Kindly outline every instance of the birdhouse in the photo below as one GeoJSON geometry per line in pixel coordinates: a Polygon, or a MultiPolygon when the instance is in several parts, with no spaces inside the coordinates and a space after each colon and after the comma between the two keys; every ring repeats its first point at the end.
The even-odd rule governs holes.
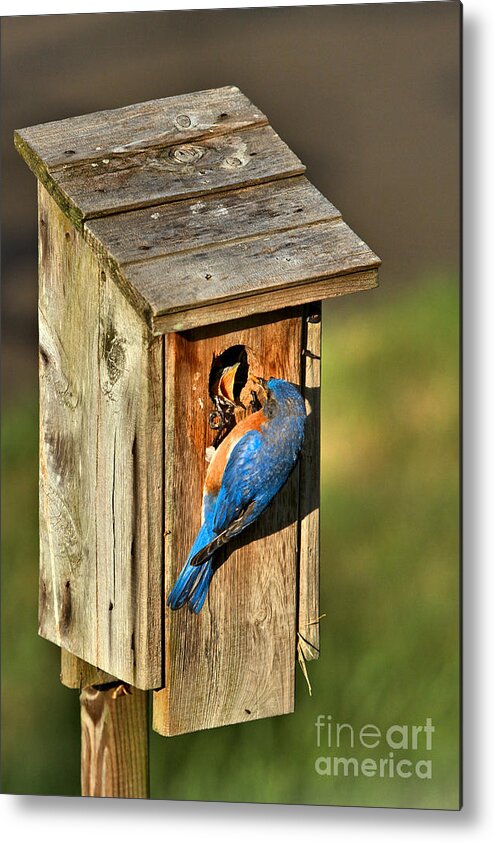
{"type": "Polygon", "coordinates": [[[379,259],[343,221],[339,212],[304,176],[305,167],[271,127],[265,115],[235,87],[223,87],[39,125],[15,132],[15,145],[39,181],[40,546],[39,634],[92,666],[136,688],[154,690],[154,728],[165,736],[293,712],[297,652],[308,661],[319,654],[319,477],[321,300],[376,287],[379,259]],[[306,401],[307,419],[302,454],[288,480],[258,520],[220,550],[220,562],[201,613],[170,609],[165,602],[200,528],[203,485],[208,464],[223,436],[263,403],[254,378],[281,378],[297,386],[306,401]]]}

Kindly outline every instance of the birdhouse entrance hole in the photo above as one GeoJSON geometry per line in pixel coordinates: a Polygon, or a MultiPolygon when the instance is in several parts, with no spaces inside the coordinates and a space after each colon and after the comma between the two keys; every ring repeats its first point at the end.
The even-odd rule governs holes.
{"type": "Polygon", "coordinates": [[[226,436],[241,419],[261,408],[265,399],[265,392],[257,377],[261,369],[261,365],[252,349],[244,345],[233,345],[218,354],[214,353],[209,378],[209,396],[214,408],[209,415],[209,427],[216,432],[212,447],[216,449],[226,436]]]}

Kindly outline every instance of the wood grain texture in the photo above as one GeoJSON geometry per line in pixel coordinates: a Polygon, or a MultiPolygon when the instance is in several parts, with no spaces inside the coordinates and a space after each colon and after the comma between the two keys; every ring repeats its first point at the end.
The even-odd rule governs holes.
{"type": "Polygon", "coordinates": [[[91,685],[110,683],[117,681],[116,677],[103,671],[61,648],[61,667],[60,680],[63,685],[69,688],[81,690],[91,685]]]}
{"type": "Polygon", "coordinates": [[[144,102],[117,109],[101,111],[29,127],[16,131],[16,143],[26,145],[44,168],[60,168],[67,164],[101,160],[109,156],[119,156],[163,146],[178,144],[217,134],[233,132],[250,126],[267,125],[267,117],[236,88],[230,86],[144,102]]]}
{"type": "MultiPolygon", "coordinates": [[[[154,727],[160,734],[171,735],[291,712],[294,706],[294,678],[296,639],[296,603],[298,491],[298,474],[296,470],[260,519],[224,549],[226,561],[215,574],[206,603],[199,615],[165,609],[165,689],[154,694],[154,727]]],[[[248,345],[263,364],[260,375],[281,377],[301,385],[301,310],[294,310],[224,325],[222,329],[208,328],[166,336],[165,415],[165,593],[170,590],[184,562],[200,525],[202,490],[206,469],[205,452],[215,435],[208,427],[208,378],[213,355],[237,344],[248,345]]]]}
{"type": "Polygon", "coordinates": [[[319,658],[320,649],[319,618],[320,541],[319,536],[320,490],[320,424],[321,342],[321,303],[317,302],[304,308],[303,335],[303,370],[302,377],[304,394],[308,416],[306,425],[302,457],[300,461],[300,535],[298,628],[298,641],[305,661],[319,658]]]}
{"type": "Polygon", "coordinates": [[[86,221],[85,236],[92,247],[104,258],[108,257],[123,268],[130,263],[147,261],[179,252],[187,252],[213,245],[294,228],[320,221],[340,218],[340,213],[305,177],[300,176],[195,199],[174,202],[169,204],[86,221]]]}
{"type": "Polygon", "coordinates": [[[132,688],[123,692],[121,686],[102,690],[95,687],[85,687],[80,694],[81,716],[81,792],[82,796],[127,798],[149,798],[148,700],[146,692],[132,688]]]}
{"type": "Polygon", "coordinates": [[[190,143],[168,146],[161,146],[141,152],[134,152],[90,162],[85,161],[50,170],[46,186],[75,225],[81,230],[84,220],[188,197],[259,183],[302,173],[305,169],[298,158],[268,125],[228,134],[215,135],[190,143]]]}
{"type": "Polygon", "coordinates": [[[141,688],[160,686],[162,677],[161,653],[162,541],[161,513],[162,501],[161,451],[162,385],[162,341],[151,337],[144,323],[101,267],[95,255],[41,186],[39,193],[40,254],[40,593],[39,626],[40,634],[102,670],[141,688]]]}
{"type": "Polygon", "coordinates": [[[152,329],[156,335],[177,331],[188,330],[203,325],[214,324],[259,313],[273,312],[287,305],[287,301],[293,306],[319,300],[371,290],[378,286],[378,273],[375,269],[366,271],[340,275],[327,279],[313,281],[309,284],[301,284],[290,288],[289,293],[282,287],[276,290],[260,293],[243,298],[228,300],[217,304],[213,307],[205,307],[157,317],[152,320],[152,329]]]}
{"type": "Polygon", "coordinates": [[[199,196],[213,191],[226,190],[301,173],[306,169],[269,125],[226,135],[217,135],[190,143],[157,148],[145,152],[108,159],[108,163],[84,163],[51,173],[61,191],[67,195],[80,212],[82,220],[141,207],[147,207],[182,197],[199,196]]]}
{"type": "Polygon", "coordinates": [[[266,117],[236,88],[223,88],[155,101],[20,130],[14,135],[17,148],[75,227],[80,229],[130,303],[154,334],[183,330],[266,309],[271,299],[277,301],[271,309],[358,291],[376,285],[379,259],[343,221],[337,210],[302,177],[304,165],[269,126],[266,117]]]}
{"type": "Polygon", "coordinates": [[[241,300],[248,297],[283,290],[286,305],[292,305],[292,288],[340,276],[349,276],[347,283],[351,287],[353,272],[377,268],[379,260],[355,233],[341,220],[337,219],[238,241],[141,262],[130,264],[122,269],[128,284],[139,292],[140,296],[151,305],[154,329],[164,321],[160,317],[200,309],[200,320],[205,319],[207,306],[216,311],[217,307],[230,299],[236,299],[239,312],[243,312],[241,300]]]}

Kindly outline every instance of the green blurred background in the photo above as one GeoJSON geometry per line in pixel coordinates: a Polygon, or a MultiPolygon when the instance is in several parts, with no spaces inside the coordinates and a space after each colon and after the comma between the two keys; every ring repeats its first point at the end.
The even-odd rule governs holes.
{"type": "MultiPolygon", "coordinates": [[[[383,260],[380,289],[325,304],[322,403],[322,651],[320,660],[310,664],[311,698],[298,670],[296,714],[172,739],[151,735],[151,795],[156,798],[455,808],[459,800],[459,462],[458,458],[459,328],[459,5],[456,1],[406,4],[8,18],[2,18],[2,318],[3,324],[2,527],[2,791],[14,793],[79,794],[79,708],[76,693],[59,685],[59,651],[37,636],[37,293],[35,180],[12,149],[12,129],[96,110],[227,84],[237,84],[269,117],[274,127],[308,166],[308,177],[342,212],[347,221],[383,260]],[[319,713],[353,725],[423,724],[431,716],[435,726],[432,780],[317,776],[313,767],[319,751],[314,724],[319,713]]],[[[363,757],[374,753],[356,750],[339,753],[363,757]]]]}

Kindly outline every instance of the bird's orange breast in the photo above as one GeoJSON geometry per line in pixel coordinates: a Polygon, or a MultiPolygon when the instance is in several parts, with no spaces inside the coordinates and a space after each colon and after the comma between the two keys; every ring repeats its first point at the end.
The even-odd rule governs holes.
{"type": "Polygon", "coordinates": [[[238,423],[225,438],[217,449],[210,463],[206,476],[204,487],[204,492],[207,494],[217,495],[220,489],[226,465],[231,454],[235,446],[246,433],[252,430],[261,430],[263,424],[266,420],[262,409],[248,416],[238,423]]]}

